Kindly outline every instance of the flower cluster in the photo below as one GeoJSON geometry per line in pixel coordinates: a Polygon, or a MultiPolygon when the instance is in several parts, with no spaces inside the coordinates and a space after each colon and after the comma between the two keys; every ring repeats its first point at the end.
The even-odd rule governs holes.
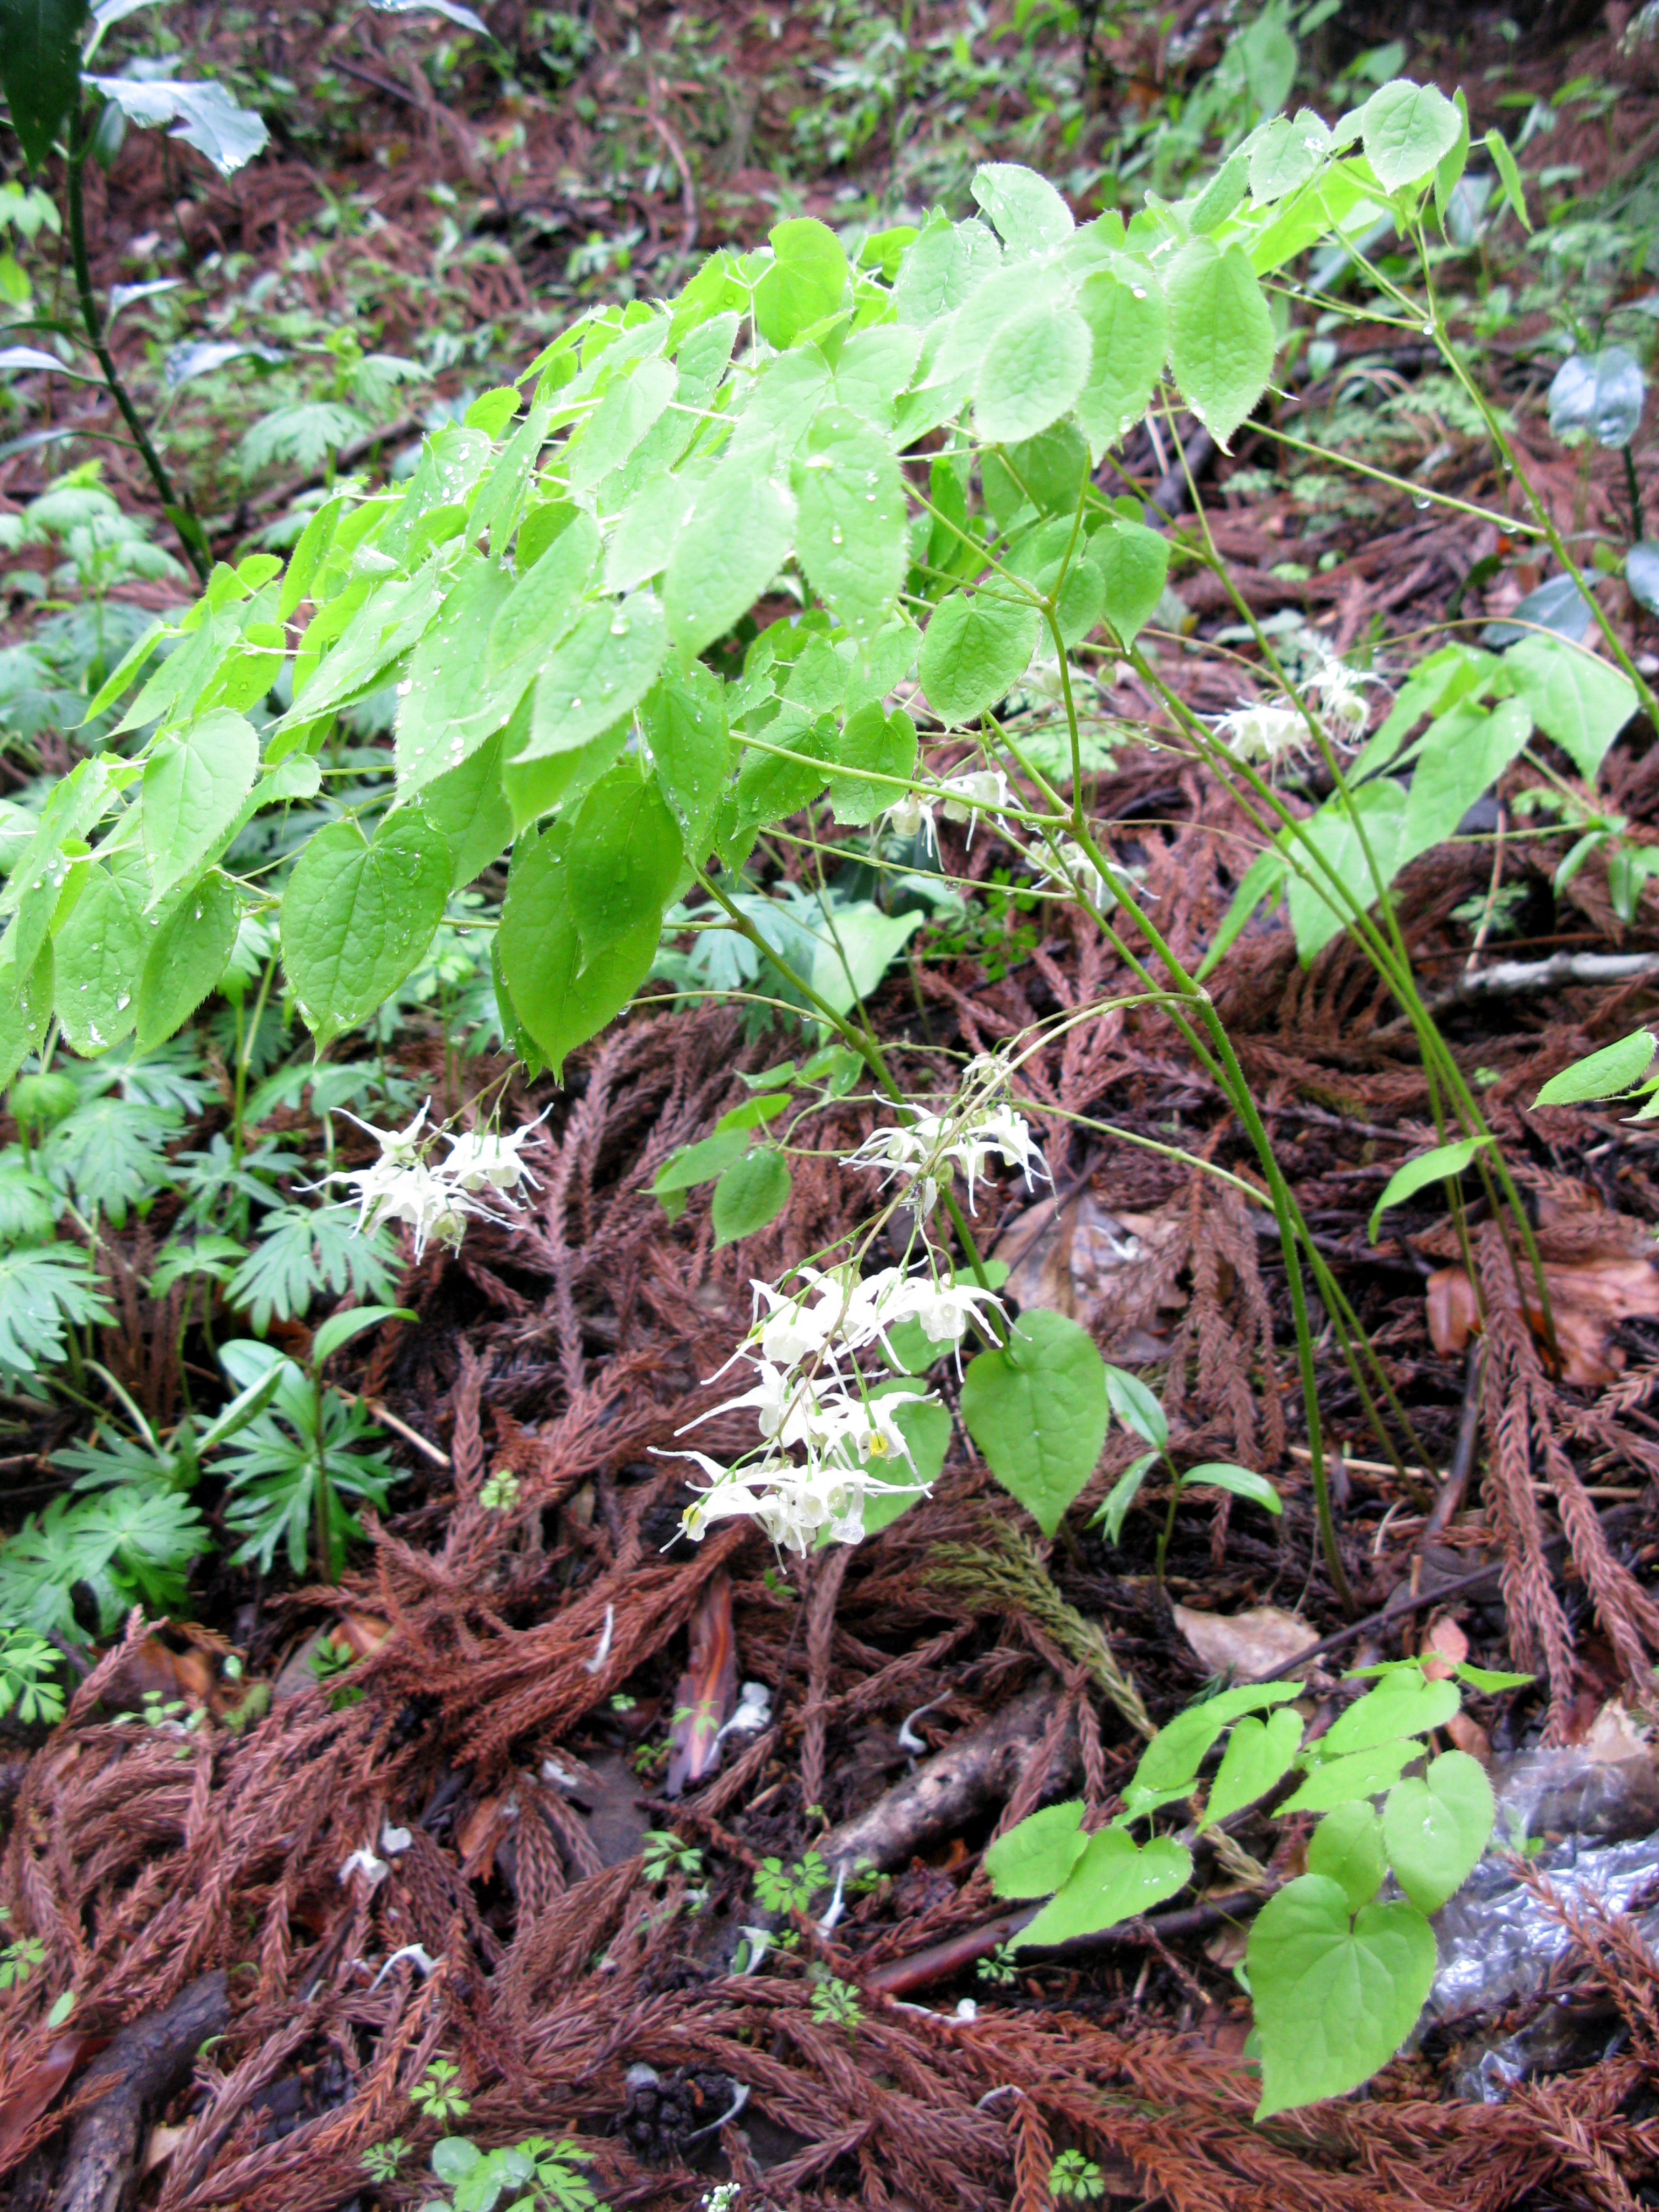
{"type": "Polygon", "coordinates": [[[418,1262],[432,1239],[459,1248],[469,1218],[502,1220],[484,1200],[484,1194],[515,1211],[521,1202],[515,1194],[524,1183],[535,1188],[538,1180],[521,1157],[522,1147],[540,1124],[533,1121],[508,1135],[474,1129],[454,1133],[426,1127],[428,1108],[424,1103],[412,1122],[402,1131],[385,1131],[351,1115],[346,1115],[378,1141],[380,1156],[365,1169],[331,1171],[327,1180],[347,1182],[358,1209],[357,1231],[363,1233],[385,1222],[404,1222],[414,1231],[414,1256],[418,1262]],[[449,1148],[447,1158],[434,1162],[430,1152],[441,1134],[449,1148]]]}
{"type": "MultiPolygon", "coordinates": [[[[1309,713],[1294,707],[1249,702],[1218,720],[1214,728],[1237,759],[1261,759],[1271,766],[1282,759],[1302,757],[1315,738],[1309,713]]],[[[1364,732],[1370,715],[1362,686],[1370,680],[1322,647],[1324,656],[1302,684],[1309,709],[1332,742],[1350,744],[1364,732]]]]}
{"type": "Polygon", "coordinates": [[[891,1351],[888,1334],[903,1322],[918,1322],[933,1341],[957,1346],[983,1307],[1003,1311],[994,1292],[890,1267],[860,1279],[849,1267],[826,1271],[804,1267],[795,1272],[805,1288],[792,1296],[765,1282],[754,1284],[757,1322],[736,1355],[757,1370],[754,1387],[712,1408],[689,1428],[723,1413],[753,1408],[763,1441],[762,1449],[728,1468],[695,1449],[670,1455],[693,1460],[711,1480],[682,1516],[684,1533],[699,1540],[714,1520],[742,1513],[756,1518],[775,1544],[804,1554],[826,1533],[833,1541],[860,1541],[866,1498],[924,1489],[899,1416],[919,1395],[872,1395],[856,1364],[858,1355],[878,1346],[891,1351]]]}
{"type": "Polygon", "coordinates": [[[944,1113],[911,1111],[908,1123],[877,1131],[847,1158],[848,1167],[881,1169],[883,1188],[897,1176],[906,1179],[902,1200],[918,1218],[927,1218],[957,1169],[964,1175],[968,1206],[974,1211],[974,1186],[994,1160],[1022,1174],[1029,1189],[1035,1176],[1051,1181],[1046,1164],[1026,1121],[1002,1095],[1008,1072],[996,1055],[986,1054],[969,1061],[957,1100],[944,1113]]]}

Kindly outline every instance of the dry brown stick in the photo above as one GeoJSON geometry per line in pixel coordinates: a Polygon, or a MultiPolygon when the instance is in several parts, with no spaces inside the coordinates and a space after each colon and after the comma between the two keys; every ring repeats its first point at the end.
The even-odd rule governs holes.
{"type": "MultiPolygon", "coordinates": [[[[923,1844],[958,1825],[986,1803],[1011,1793],[1024,1765],[1042,1738],[1057,1698],[1054,1688],[1045,1686],[1026,1692],[925,1761],[863,1814],[829,1832],[816,1847],[831,1871],[851,1872],[861,1864],[887,1870],[902,1864],[923,1844]]],[[[1078,1754],[1074,1729],[1061,1744],[1054,1779],[1059,1786],[1075,1771],[1078,1754]]]]}
{"type": "MultiPolygon", "coordinates": [[[[1018,1905],[994,1919],[911,1954],[886,1961],[860,1978],[865,1990],[896,1998],[951,1977],[1009,1940],[1036,1917],[1039,1904],[1018,1905]]],[[[1272,1891],[1241,1890],[1236,1899],[1214,1899],[1151,1917],[1141,1916],[1058,1945],[1033,1947],[1027,1964],[1065,1964],[1113,1947],[1158,1947],[1170,1940],[1199,1932],[1224,1920],[1252,1916],[1272,1891]]]]}
{"type": "Polygon", "coordinates": [[[112,2212],[126,2200],[143,2145],[145,2118],[185,2084],[201,2043],[222,2030],[228,2015],[227,1975],[216,1971],[191,1984],[166,2009],[136,2021],[122,2030],[88,2071],[83,2087],[108,2081],[108,2093],[79,2118],[72,2134],[50,2212],[112,2212]]]}

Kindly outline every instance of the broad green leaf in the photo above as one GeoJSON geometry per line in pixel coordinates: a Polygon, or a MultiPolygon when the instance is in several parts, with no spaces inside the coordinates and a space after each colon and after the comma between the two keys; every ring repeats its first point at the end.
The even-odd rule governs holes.
{"type": "Polygon", "coordinates": [[[1368,1223],[1368,1241],[1376,1243],[1382,1212],[1401,1203],[1433,1182],[1455,1179],[1463,1174],[1482,1147],[1492,1141],[1489,1135],[1441,1145],[1407,1162],[1392,1175],[1376,1203],[1368,1223]]]}
{"type": "Polygon", "coordinates": [[[451,854],[442,834],[416,812],[398,812],[385,819],[371,842],[352,821],[337,822],[315,833],[299,855],[282,899],[281,934],[284,968],[302,1016],[321,1047],[377,1009],[419,962],[441,917],[450,884],[451,854]]]}
{"type": "Polygon", "coordinates": [[[1048,1895],[1062,1887],[1090,1841],[1080,1827],[1085,1808],[1080,1800],[1046,1807],[1020,1821],[986,1847],[983,1866],[997,1896],[1024,1899],[1048,1895]]]}
{"type": "Polygon", "coordinates": [[[1208,1792],[1202,1825],[1216,1824],[1267,1793],[1289,1771],[1300,1746],[1303,1727],[1302,1717],[1288,1704],[1273,1711],[1265,1721],[1249,1716],[1240,1719],[1234,1724],[1220,1766],[1208,1792]]]}
{"type": "Polygon", "coordinates": [[[617,723],[639,702],[657,677],[669,647],[662,612],[647,592],[619,603],[600,601],[587,609],[542,667],[534,684],[529,741],[515,758],[526,761],[573,751],[617,723]]]}
{"type": "Polygon", "coordinates": [[[894,300],[899,322],[924,331],[960,307],[999,264],[1001,251],[990,228],[975,217],[953,224],[937,213],[926,225],[904,255],[894,286],[894,300]]]}
{"type": "Polygon", "coordinates": [[[1266,9],[1240,31],[1237,39],[1237,51],[1243,65],[1246,87],[1257,113],[1271,117],[1283,106],[1294,83],[1297,64],[1297,47],[1279,14],[1266,9]]]}
{"type": "Polygon", "coordinates": [[[834,763],[838,772],[829,780],[828,795],[836,823],[859,825],[869,823],[902,796],[892,783],[869,781],[871,772],[908,783],[916,769],[917,740],[914,723],[902,708],[888,715],[879,702],[871,702],[849,716],[833,743],[834,763]]]}
{"type": "Polygon", "coordinates": [[[1013,1940],[1016,1948],[1057,1943],[1104,1929],[1150,1910],[1179,1891],[1192,1876],[1192,1858],[1186,1848],[1169,1837],[1154,1837],[1142,1848],[1121,1828],[1106,1828],[1092,1836],[1062,1888],[1013,1940]]]}
{"type": "Polygon", "coordinates": [[[1355,2088],[1395,2056],[1416,2023],[1433,1979],[1437,1961],[1435,1938],[1422,1914],[1405,1900],[1365,1905],[1352,1919],[1340,1884],[1311,1873],[1294,1880],[1267,1900],[1251,1928],[1246,1960],[1261,2053],[1262,2091],[1256,2119],[1355,2088]]]}
{"type": "Polygon", "coordinates": [[[1229,1463],[1203,1463],[1182,1475],[1180,1486],[1182,1491],[1197,1487],[1218,1488],[1249,1502],[1276,1516],[1282,1514],[1282,1504],[1273,1483],[1260,1473],[1229,1463]]]}
{"type": "Polygon", "coordinates": [[[1126,1795],[1156,1794],[1183,1790],[1196,1779],[1206,1754],[1225,1727],[1242,1716],[1283,1705],[1301,1693],[1300,1683],[1273,1683],[1237,1686],[1189,1707],[1158,1732],[1145,1749],[1126,1795]]]}
{"type": "Polygon", "coordinates": [[[152,933],[144,918],[145,887],[141,878],[93,865],[80,896],[55,938],[54,1006],[63,1034],[72,1050],[84,1057],[100,1054],[127,1036],[137,1022],[136,999],[152,933]]]}
{"type": "Polygon", "coordinates": [[[232,825],[258,770],[259,740],[252,725],[240,714],[217,709],[176,736],[161,740],[147,761],[143,777],[143,831],[152,883],[152,903],[199,868],[232,825]]]}
{"type": "Polygon", "coordinates": [[[636,758],[623,759],[588,794],[574,819],[566,859],[569,910],[586,962],[593,962],[654,917],[659,920],[683,867],[683,848],[680,831],[653,778],[642,778],[636,758]]]}
{"type": "Polygon", "coordinates": [[[1375,1897],[1387,1870],[1382,1822],[1370,1803],[1361,1798],[1335,1807],[1322,1818],[1308,1843],[1306,1871],[1337,1882],[1343,1891],[1351,1911],[1358,1911],[1375,1897]]]}
{"type": "Polygon", "coordinates": [[[649,478],[631,499],[614,526],[605,550],[603,587],[611,592],[631,590],[660,574],[666,566],[679,532],[690,513],[702,477],[695,473],[679,472],[649,478]]]}
{"type": "Polygon", "coordinates": [[[1622,1095],[1633,1090],[1648,1074],[1656,1048],[1654,1034],[1645,1027],[1576,1061],[1548,1079],[1540,1088],[1533,1103],[1534,1107],[1577,1103],[1622,1095]]]}
{"type": "Polygon", "coordinates": [[[1073,308],[1051,303],[1036,306],[1001,326],[985,349],[973,387],[975,424],[981,436],[993,442],[1012,442],[1036,435],[1066,412],[1081,392],[1091,368],[1093,349],[1090,326],[1073,308]]]}
{"type": "Polygon", "coordinates": [[[1485,143],[1494,161],[1504,198],[1524,230],[1530,235],[1533,227],[1528,210],[1523,180],[1514,155],[1502,132],[1494,128],[1486,132],[1485,143]]]}
{"type": "Polygon", "coordinates": [[[137,1001],[137,1045],[140,1052],[148,1051],[177,1032],[223,976],[236,942],[241,906],[234,886],[222,876],[213,872],[185,895],[152,937],[142,971],[137,1001]]]}
{"type": "Polygon", "coordinates": [[[838,622],[860,638],[871,636],[890,612],[904,572],[907,554],[904,485],[890,444],[866,419],[842,407],[829,407],[818,413],[793,465],[792,482],[797,502],[795,552],[809,582],[838,622]]]}
{"type": "Polygon", "coordinates": [[[1102,1527],[1108,1541],[1115,1547],[1121,1541],[1123,1524],[1151,1468],[1157,1463],[1158,1454],[1150,1451],[1133,1461],[1113,1486],[1091,1524],[1102,1527]]]}
{"type": "Polygon", "coordinates": [[[315,1331],[311,1346],[310,1364],[319,1370],[332,1355],[358,1334],[388,1320],[416,1321],[419,1317],[411,1309],[371,1304],[331,1315],[315,1331]]]}
{"type": "Polygon", "coordinates": [[[0,0],[0,88],[3,89],[13,125],[31,170],[44,167],[53,140],[79,95],[80,35],[88,14],[86,0],[0,0]]]}
{"type": "Polygon", "coordinates": [[[448,840],[452,857],[451,889],[458,889],[471,883],[484,867],[499,857],[512,840],[515,825],[502,787],[502,754],[506,740],[514,734],[511,725],[507,732],[498,732],[460,763],[422,787],[419,809],[448,840]]]}
{"type": "Polygon", "coordinates": [[[1256,137],[1249,157],[1249,180],[1251,197],[1259,204],[1271,204],[1299,188],[1316,174],[1329,154],[1332,142],[1329,130],[1312,111],[1304,107],[1294,118],[1276,116],[1256,137]]]}
{"type": "Polygon", "coordinates": [[[520,661],[514,685],[507,671],[492,670],[488,650],[480,670],[479,640],[492,639],[492,624],[514,592],[509,575],[495,562],[479,562],[462,572],[411,657],[408,677],[397,708],[395,745],[398,793],[406,799],[463,763],[504,724],[533,672],[529,660],[520,661]]]}
{"type": "Polygon", "coordinates": [[[1172,371],[1185,400],[1221,447],[1249,414],[1264,391],[1273,365],[1274,345],[1271,317],[1260,283],[1242,246],[1218,246],[1209,238],[1195,238],[1179,252],[1170,267],[1166,281],[1172,371]]]}
{"type": "Polygon", "coordinates": [[[757,732],[769,744],[803,757],[793,760],[750,748],[741,757],[736,788],[730,800],[739,832],[781,821],[810,803],[823,788],[829,772],[825,759],[833,732],[827,718],[809,725],[786,710],[757,732]]]}
{"type": "Polygon", "coordinates": [[[1640,425],[1646,394],[1646,381],[1639,362],[1626,348],[1610,345],[1592,355],[1574,353],[1557,370],[1547,396],[1551,434],[1568,443],[1588,435],[1606,449],[1616,450],[1629,444],[1640,425]]]}
{"type": "Polygon", "coordinates": [[[842,348],[834,369],[834,391],[842,407],[884,429],[891,428],[897,398],[910,381],[921,349],[921,332],[895,321],[879,325],[856,332],[842,348]]]}
{"type": "Polygon", "coordinates": [[[814,930],[817,942],[808,981],[816,994],[838,1013],[844,1013],[876,990],[890,966],[926,918],[920,911],[891,915],[871,901],[859,901],[835,908],[814,930]]]}
{"type": "Polygon", "coordinates": [[[708,860],[712,846],[714,823],[732,779],[732,751],[727,721],[726,684],[698,662],[673,671],[662,677],[641,703],[640,719],[660,785],[680,825],[686,860],[699,866],[708,860]]]}
{"type": "Polygon", "coordinates": [[[793,344],[800,333],[834,313],[841,305],[848,276],[845,254],[838,239],[825,224],[805,216],[781,222],[769,234],[775,258],[757,283],[754,293],[755,325],[768,343],[783,351],[793,344]]]}
{"type": "Polygon", "coordinates": [[[1006,163],[988,163],[977,168],[969,185],[974,198],[1012,252],[1027,255],[1044,254],[1065,245],[1075,228],[1074,218],[1060,193],[1046,179],[1028,167],[1006,163]]]}
{"type": "Polygon", "coordinates": [[[1370,865],[1373,860],[1386,885],[1397,871],[1407,793],[1395,779],[1380,776],[1352,793],[1352,811],[1334,798],[1303,824],[1297,837],[1281,832],[1283,849],[1296,859],[1305,873],[1290,872],[1287,882],[1287,901],[1298,956],[1305,967],[1343,927],[1347,918],[1326,877],[1304,849],[1310,841],[1362,910],[1375,902],[1378,891],[1370,865]],[[1354,812],[1363,824],[1370,849],[1370,860],[1355,825],[1354,812]]]}
{"type": "Polygon", "coordinates": [[[946,725],[959,726],[972,722],[1006,696],[1024,674],[1038,644],[1042,621],[1036,607],[981,592],[950,593],[934,611],[922,638],[917,671],[929,708],[946,725]]]}
{"type": "Polygon", "coordinates": [[[1129,1429],[1158,1450],[1166,1449],[1169,1441],[1168,1422],[1158,1399],[1147,1385],[1127,1370],[1108,1364],[1104,1370],[1107,1397],[1111,1412],[1129,1429]]]}
{"type": "Polygon", "coordinates": [[[1163,290],[1150,264],[1129,264],[1124,276],[1105,270],[1095,271],[1079,286],[1075,307],[1091,333],[1090,368],[1075,403],[1076,419],[1097,458],[1119,441],[1146,414],[1164,363],[1169,343],[1168,318],[1163,290]]]}
{"type": "Polygon", "coordinates": [[[1096,532],[1089,542],[1088,560],[1103,576],[1104,615],[1122,643],[1129,645],[1156,610],[1166,586],[1170,558],[1170,542],[1161,534],[1141,525],[1118,520],[1096,532]]]}
{"type": "Polygon", "coordinates": [[[788,1201],[793,1183],[787,1159],[781,1149],[767,1145],[746,1154],[723,1172],[714,1188],[712,1212],[716,1249],[758,1231],[776,1218],[788,1201]]]}
{"type": "Polygon", "coordinates": [[[1272,848],[1258,854],[1243,878],[1221,924],[1194,975],[1200,983],[1211,974],[1241,933],[1262,901],[1282,890],[1288,868],[1283,853],[1272,848]]]}
{"type": "Polygon", "coordinates": [[[1325,1811],[1353,1800],[1370,1799],[1394,1785],[1407,1765],[1423,1755],[1423,1745],[1413,1738],[1397,1737],[1314,1765],[1301,1786],[1277,1808],[1280,1814],[1304,1811],[1325,1811]]]}
{"type": "Polygon", "coordinates": [[[660,910],[648,908],[631,931],[586,964],[575,922],[569,910],[568,851],[572,832],[568,823],[559,823],[538,837],[522,839],[514,849],[497,938],[500,971],[516,1021],[558,1078],[568,1052],[599,1032],[633,995],[650,969],[660,934],[660,910]]]}
{"type": "Polygon", "coordinates": [[[1488,713],[1466,699],[1431,725],[1418,748],[1396,852],[1397,867],[1452,836],[1467,812],[1523,748],[1531,734],[1533,717],[1523,698],[1503,700],[1488,713]]]}
{"type": "Polygon", "coordinates": [[[1430,1680],[1413,1666],[1384,1677],[1375,1688],[1347,1707],[1317,1742],[1318,1753],[1322,1759],[1354,1752],[1401,1735],[1421,1734],[1443,1725],[1460,1710],[1461,1697],[1455,1681],[1430,1680]]]}
{"type": "Polygon", "coordinates": [[[564,457],[564,475],[573,493],[592,491],[616,467],[627,459],[660,417],[674,394],[678,380],[675,368],[659,356],[644,358],[612,380],[595,411],[571,438],[564,457]]]}
{"type": "Polygon", "coordinates": [[[653,1179],[653,1194],[660,1197],[715,1181],[746,1153],[749,1139],[747,1131],[734,1129],[717,1133],[675,1151],[664,1161],[653,1179]]]}
{"type": "Polygon", "coordinates": [[[927,334],[917,375],[921,386],[949,395],[941,412],[948,415],[975,386],[988,349],[1004,329],[1053,303],[1059,288],[1054,269],[1031,261],[1012,261],[999,266],[994,264],[939,330],[927,334]]]}
{"type": "Polygon", "coordinates": [[[1455,1893],[1481,1857],[1492,1831],[1496,1808],[1491,1784],[1477,1759],[1455,1749],[1432,1759],[1423,1777],[1401,1779],[1390,1792],[1383,1808],[1382,1831],[1389,1863],[1403,1892],[1423,1912],[1433,1913],[1455,1893]]]}
{"type": "Polygon", "coordinates": [[[1609,747],[1636,711],[1638,702],[1635,688],[1620,672],[1565,639],[1534,635],[1523,638],[1507,650],[1503,663],[1518,694],[1541,729],[1562,746],[1586,781],[1593,781],[1609,747]]]}
{"type": "Polygon", "coordinates": [[[663,586],[663,602],[670,636],[684,665],[726,633],[765,592],[791,548],[794,527],[793,501],[747,455],[736,455],[724,462],[704,483],[671,552],[663,586]]]}
{"type": "Polygon", "coordinates": [[[1457,1663],[1455,1671],[1458,1680],[1484,1694],[1494,1694],[1526,1686],[1536,1679],[1534,1675],[1482,1668],[1462,1661],[1457,1663]]]}
{"type": "Polygon", "coordinates": [[[514,760],[512,756],[518,730],[527,726],[528,698],[503,736],[501,775],[501,793],[512,817],[514,836],[557,806],[571,816],[582,797],[612,768],[631,732],[630,718],[624,718],[574,750],[538,758],[514,760]]]}
{"type": "Polygon", "coordinates": [[[1045,1536],[1054,1535],[1066,1508],[1088,1481],[1101,1455],[1108,1424],[1104,1366],[1091,1337],[1078,1323],[1055,1312],[1039,1309],[1021,1316],[1003,1349],[981,1352],[968,1366],[961,1395],[961,1417],[995,1477],[1036,1520],[1045,1536]]]}
{"type": "Polygon", "coordinates": [[[1359,120],[1365,155],[1379,182],[1390,192],[1427,178],[1460,137],[1461,120],[1455,106],[1435,88],[1396,79],[1379,88],[1360,109],[1359,120]]]}
{"type": "Polygon", "coordinates": [[[50,939],[38,947],[32,963],[21,975],[6,945],[0,945],[0,1081],[10,1083],[27,1055],[40,1049],[52,1016],[55,968],[54,950],[50,939]]]}

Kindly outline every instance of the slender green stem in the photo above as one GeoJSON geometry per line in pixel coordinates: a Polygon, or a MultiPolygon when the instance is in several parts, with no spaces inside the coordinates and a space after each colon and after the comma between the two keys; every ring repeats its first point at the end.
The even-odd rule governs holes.
{"type": "Polygon", "coordinates": [[[78,303],[84,328],[110,393],[128,428],[176,532],[188,562],[199,581],[206,581],[211,564],[199,541],[202,530],[189,501],[176,489],[120,378],[106,341],[93,287],[84,218],[82,172],[90,144],[78,95],[70,118],[70,143],[66,165],[68,227],[78,303]],[[186,521],[198,533],[193,538],[186,521]]]}

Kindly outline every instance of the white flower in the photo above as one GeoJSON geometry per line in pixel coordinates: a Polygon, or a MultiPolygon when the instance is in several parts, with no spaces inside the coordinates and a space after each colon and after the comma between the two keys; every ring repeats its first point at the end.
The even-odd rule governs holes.
{"type": "Polygon", "coordinates": [[[344,1172],[343,1179],[357,1187],[354,1194],[360,1200],[358,1231],[362,1233],[388,1220],[406,1223],[414,1231],[415,1258],[418,1263],[433,1238],[458,1249],[464,1237],[467,1215],[479,1210],[444,1178],[421,1161],[391,1168],[384,1158],[366,1170],[344,1172]]]}
{"type": "Polygon", "coordinates": [[[1009,784],[1005,772],[988,767],[944,780],[943,789],[957,795],[944,801],[942,810],[946,821],[968,821],[970,824],[967,842],[969,846],[981,810],[1006,808],[1009,802],[1009,784]]]}
{"type": "Polygon", "coordinates": [[[471,1193],[488,1189],[501,1194],[511,1194],[522,1182],[538,1188],[538,1181],[520,1154],[520,1150],[539,1126],[539,1121],[527,1124],[507,1136],[490,1132],[468,1131],[447,1139],[452,1149],[440,1172],[462,1189],[471,1193]]]}
{"type": "Polygon", "coordinates": [[[1093,860],[1073,839],[1062,838],[1057,849],[1045,844],[1035,844],[1027,848],[1026,858],[1032,866],[1059,890],[1080,895],[1098,908],[1115,902],[1115,891],[1093,860]]]}
{"type": "Polygon", "coordinates": [[[981,1302],[987,1302],[1000,1314],[1002,1304],[994,1292],[976,1285],[945,1284],[926,1277],[915,1279],[907,1287],[904,1317],[917,1321],[932,1342],[959,1344],[970,1322],[980,1318],[977,1310],[981,1302]]]}
{"type": "Polygon", "coordinates": [[[1306,717],[1293,709],[1255,702],[1219,718],[1214,726],[1236,757],[1245,760],[1260,757],[1271,764],[1305,751],[1311,739],[1306,717]]]}
{"type": "Polygon", "coordinates": [[[1322,646],[1327,655],[1321,666],[1308,678],[1304,688],[1316,697],[1323,721],[1333,738],[1350,742],[1364,732],[1369,720],[1369,708],[1363,696],[1362,685],[1376,679],[1352,670],[1322,646]]]}

